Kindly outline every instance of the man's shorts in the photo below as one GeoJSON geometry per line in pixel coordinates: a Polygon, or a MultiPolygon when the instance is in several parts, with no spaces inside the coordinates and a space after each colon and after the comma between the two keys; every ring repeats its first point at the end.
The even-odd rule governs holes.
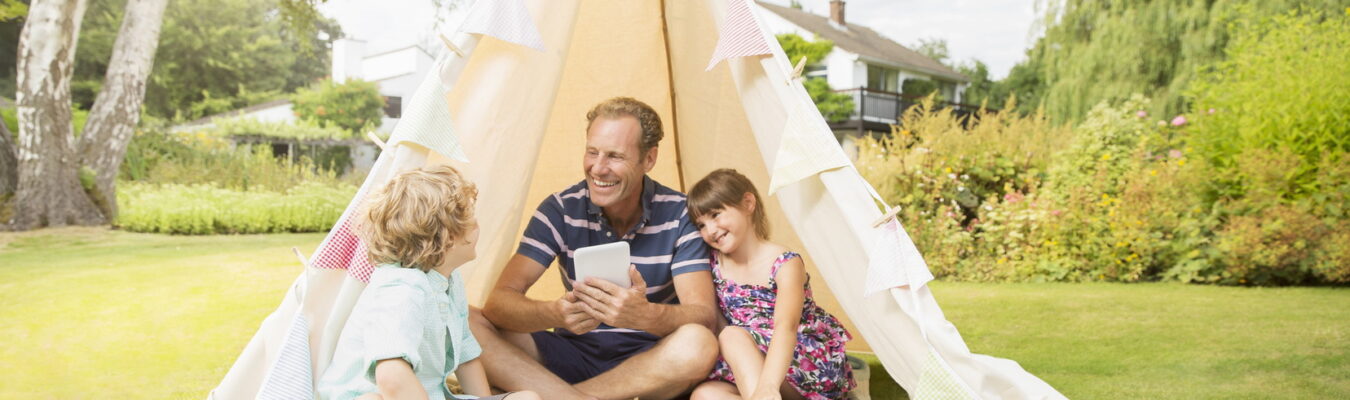
{"type": "Polygon", "coordinates": [[[575,335],[565,331],[560,332],[540,331],[531,334],[543,364],[548,370],[570,384],[577,384],[608,371],[633,356],[647,350],[656,344],[660,338],[645,332],[592,332],[582,335],[575,335]]]}

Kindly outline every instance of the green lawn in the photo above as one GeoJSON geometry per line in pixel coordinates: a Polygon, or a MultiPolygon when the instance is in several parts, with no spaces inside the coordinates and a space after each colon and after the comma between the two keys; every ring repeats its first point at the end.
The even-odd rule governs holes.
{"type": "MultiPolygon", "coordinates": [[[[263,319],[276,305],[300,269],[288,248],[296,246],[309,253],[322,238],[321,234],[191,237],[136,234],[100,229],[60,229],[25,233],[0,233],[0,336],[8,338],[0,348],[0,398],[201,398],[216,384],[263,319]]],[[[1350,290],[1333,288],[1242,288],[1152,284],[978,284],[934,282],[935,296],[974,352],[1014,359],[1071,398],[1350,398],[1350,290]]],[[[872,389],[876,399],[899,398],[903,394],[874,362],[872,389]]]]}

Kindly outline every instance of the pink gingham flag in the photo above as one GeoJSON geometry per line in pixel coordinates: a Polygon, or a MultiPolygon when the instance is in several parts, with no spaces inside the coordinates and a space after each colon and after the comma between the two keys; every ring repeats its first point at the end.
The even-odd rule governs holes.
{"type": "Polygon", "coordinates": [[[362,205],[365,197],[365,187],[357,194],[335,226],[318,248],[312,258],[312,265],[317,268],[326,269],[345,269],[349,275],[367,284],[374,267],[368,257],[366,244],[355,235],[354,219],[362,205]]]}
{"type": "Polygon", "coordinates": [[[728,0],[728,9],[713,56],[706,70],[710,70],[723,60],[734,57],[745,57],[771,54],[771,51],[753,15],[746,0],[728,0]]]}

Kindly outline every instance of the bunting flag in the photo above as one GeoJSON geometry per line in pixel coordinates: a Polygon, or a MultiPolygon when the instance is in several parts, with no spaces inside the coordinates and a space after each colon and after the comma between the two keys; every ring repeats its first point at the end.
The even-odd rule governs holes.
{"type": "Polygon", "coordinates": [[[789,119],[785,125],[774,161],[768,192],[771,195],[786,186],[825,171],[850,165],[849,160],[831,134],[820,134],[811,128],[823,128],[820,123],[810,121],[810,116],[819,115],[812,105],[810,110],[795,109],[789,108],[789,119]]]}
{"type": "Polygon", "coordinates": [[[729,0],[726,15],[722,25],[715,51],[706,70],[710,70],[723,60],[735,57],[745,57],[771,54],[771,50],[761,30],[758,25],[746,0],[729,0]]]}
{"type": "Polygon", "coordinates": [[[353,221],[363,204],[363,200],[366,196],[366,188],[362,187],[337,223],[317,249],[312,259],[312,266],[321,269],[345,269],[349,275],[367,284],[374,267],[368,257],[366,244],[355,235],[353,221]]]}
{"type": "MultiPolygon", "coordinates": [[[[454,126],[449,113],[449,105],[445,95],[447,88],[442,83],[441,73],[427,73],[417,90],[403,111],[402,116],[387,143],[387,149],[393,149],[396,145],[406,142],[415,143],[449,158],[465,162],[469,161],[454,131],[454,126]]],[[[442,71],[442,67],[438,65],[432,71],[442,71]]]]}
{"type": "Polygon", "coordinates": [[[309,339],[308,324],[304,314],[297,313],[282,344],[280,353],[275,363],[265,378],[257,395],[257,399],[276,400],[301,399],[315,399],[309,339]]]}
{"type": "Polygon", "coordinates": [[[541,35],[526,7],[523,0],[478,0],[470,10],[464,24],[460,27],[461,32],[481,34],[494,37],[504,41],[532,48],[541,52],[545,50],[541,35]]]}
{"type": "Polygon", "coordinates": [[[918,289],[934,278],[912,241],[897,220],[892,219],[882,226],[870,253],[864,293],[865,297],[897,287],[909,286],[911,290],[918,289]]]}

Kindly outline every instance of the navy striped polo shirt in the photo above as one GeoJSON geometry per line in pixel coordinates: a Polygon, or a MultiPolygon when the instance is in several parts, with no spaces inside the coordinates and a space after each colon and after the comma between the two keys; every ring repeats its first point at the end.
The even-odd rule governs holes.
{"type": "MultiPolygon", "coordinates": [[[[541,202],[526,228],[517,253],[524,255],[547,267],[556,259],[562,267],[563,285],[570,291],[575,275],[573,254],[576,249],[624,240],[629,243],[631,259],[647,284],[647,299],[654,303],[679,304],[672,277],[685,273],[711,270],[708,247],[699,234],[697,227],[689,220],[685,195],[658,183],[644,175],[641,197],[642,217],[629,232],[619,235],[604,216],[601,208],[591,202],[585,180],[552,195],[541,202]]],[[[602,326],[595,331],[629,331],[602,326]]]]}

